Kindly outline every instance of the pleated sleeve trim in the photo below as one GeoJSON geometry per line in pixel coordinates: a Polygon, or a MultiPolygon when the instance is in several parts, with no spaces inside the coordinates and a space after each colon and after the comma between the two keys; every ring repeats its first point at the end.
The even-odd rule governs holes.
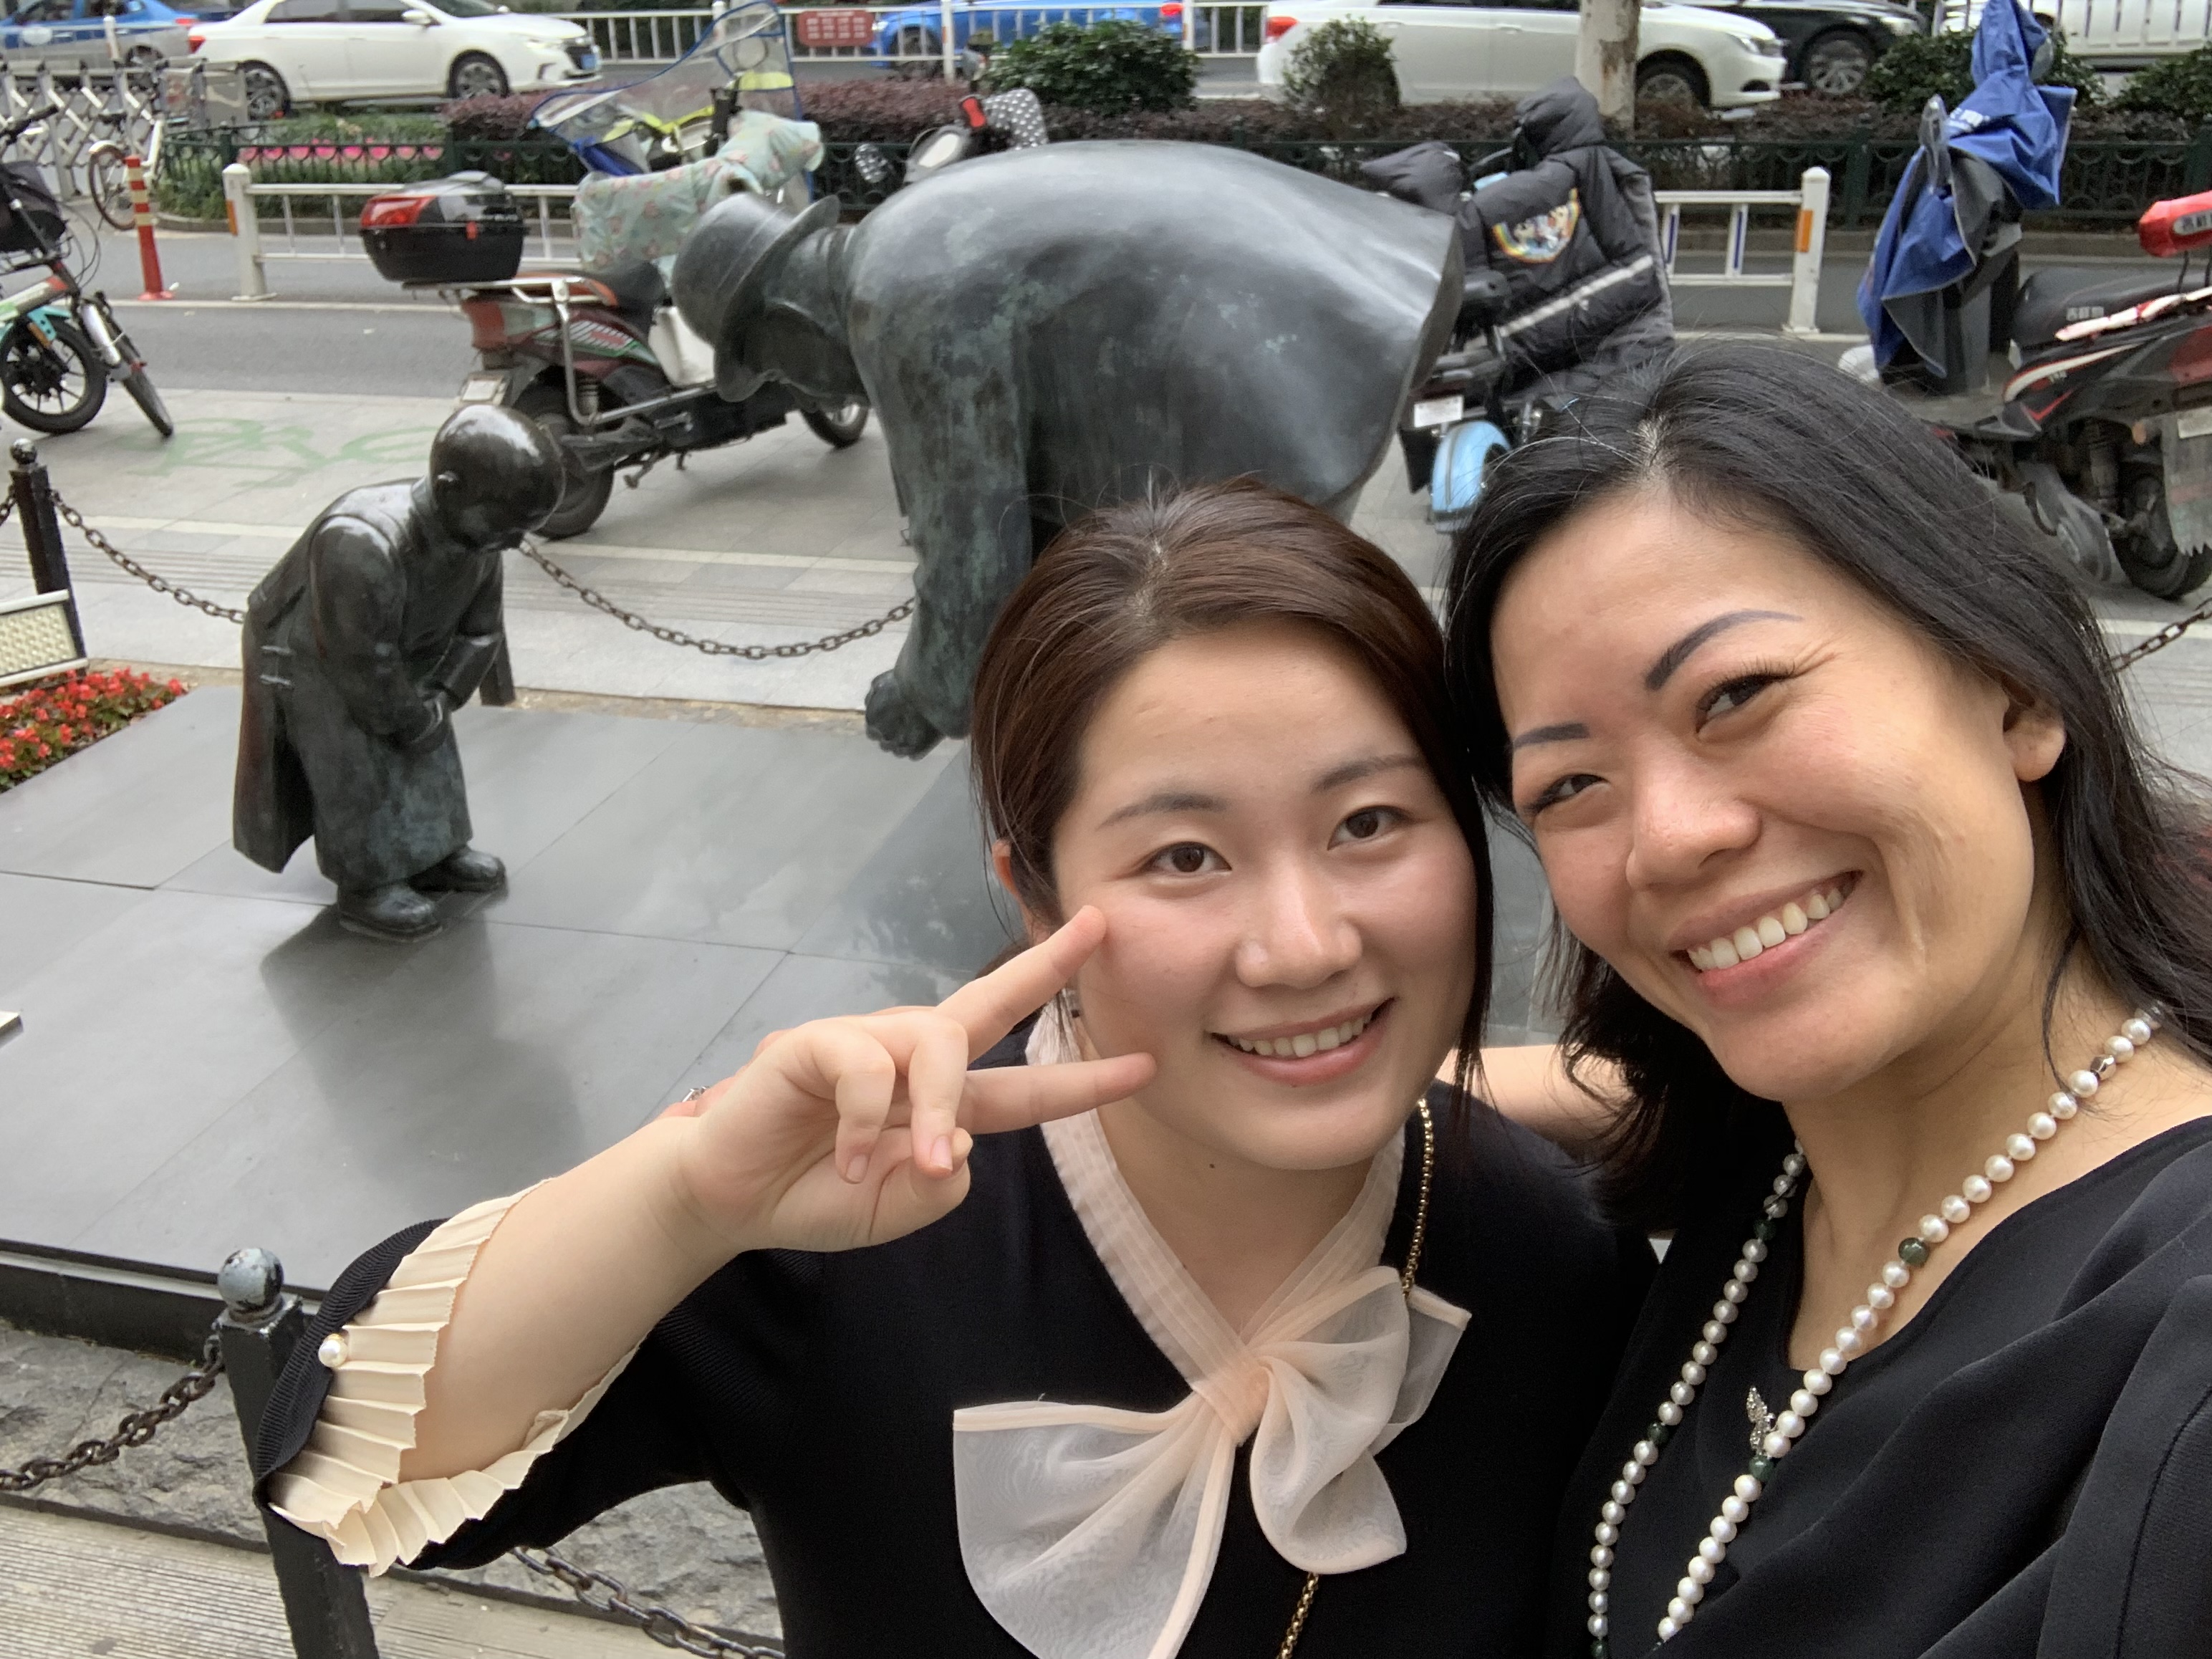
{"type": "Polygon", "coordinates": [[[520,1446],[480,1469],[434,1479],[400,1481],[400,1461],[416,1443],[415,1426],[442,1332],[483,1243],[523,1193],[478,1203],[440,1225],[404,1259],[375,1300],[325,1346],[323,1364],[336,1358],[328,1393],[305,1449],[270,1480],[270,1505],[288,1521],[326,1540],[338,1561],[379,1575],[450,1539],[466,1522],[483,1518],[504,1495],[520,1486],[535,1462],[580,1425],[629,1361],[626,1354],[569,1408],[538,1413],[520,1446]]]}

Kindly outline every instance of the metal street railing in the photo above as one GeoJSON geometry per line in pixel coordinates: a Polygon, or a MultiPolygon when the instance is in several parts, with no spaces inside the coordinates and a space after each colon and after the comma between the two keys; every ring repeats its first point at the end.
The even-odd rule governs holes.
{"type": "Polygon", "coordinates": [[[1817,331],[1817,312],[1831,179],[1826,169],[1815,167],[1803,172],[1798,191],[1662,191],[1655,193],[1662,213],[1662,243],[1669,283],[1674,287],[1787,288],[1790,295],[1785,331],[1802,335],[1817,331]],[[1729,221],[1722,270],[1717,272],[1681,272],[1677,270],[1681,216],[1685,209],[1727,208],[1729,221]],[[1787,271],[1746,271],[1745,264],[1751,215],[1756,208],[1795,208],[1796,213],[1791,268],[1787,271]]]}
{"type": "MultiPolygon", "coordinates": [[[[391,184],[299,184],[254,182],[250,167],[235,161],[223,169],[222,179],[230,229],[234,237],[239,299],[268,298],[265,264],[271,259],[366,259],[369,256],[359,236],[359,203],[405,187],[391,184]],[[257,203],[270,200],[279,203],[282,246],[272,246],[272,227],[265,224],[257,203]],[[303,230],[296,204],[305,202],[320,209],[323,216],[303,230]]],[[[569,209],[578,188],[572,185],[511,185],[507,192],[534,209],[534,246],[525,258],[551,265],[574,263],[574,252],[569,209]]]]}
{"type": "MultiPolygon", "coordinates": [[[[917,64],[943,60],[945,7],[936,0],[917,0],[911,5],[840,5],[785,8],[791,53],[795,59],[917,64]]],[[[706,9],[556,13],[589,32],[605,64],[647,65],[671,63],[694,46],[716,13],[706,9]]],[[[1152,8],[1109,4],[976,5],[962,3],[951,7],[955,50],[984,41],[999,44],[1034,35],[1050,22],[1069,21],[1085,25],[1152,8]]],[[[1256,54],[1264,40],[1266,4],[1182,4],[1166,14],[1170,26],[1180,25],[1186,47],[1208,58],[1248,58],[1256,54]]]]}

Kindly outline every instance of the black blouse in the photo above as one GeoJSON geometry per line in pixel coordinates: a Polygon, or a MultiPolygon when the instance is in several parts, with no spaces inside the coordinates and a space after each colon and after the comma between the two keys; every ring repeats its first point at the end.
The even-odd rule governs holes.
{"type": "MultiPolygon", "coordinates": [[[[1851,1364],[1771,1480],[1686,1630],[1664,1645],[1668,1659],[2121,1659],[2212,1656],[2212,1117],[2176,1127],[2007,1218],[1970,1252],[1899,1333],[1851,1364]]],[[[1613,1570],[1610,1652],[1646,1655],[1688,1560],[1752,1454],[1747,1395],[1754,1387],[1778,1414],[1802,1376],[1785,1354],[1802,1290],[1802,1244],[1794,1204],[1703,1389],[1626,1513],[1613,1570]]],[[[1780,1114],[1703,1192],[1672,1247],[1632,1340],[1620,1385],[1572,1483],[1561,1524],[1547,1650],[1556,1659],[1589,1655],[1589,1553],[1601,1504],[1695,1342],[1790,1145],[1780,1114]]]]}
{"type": "MultiPolygon", "coordinates": [[[[890,1652],[1015,1659],[1022,1653],[969,1590],[957,1541],[951,1441],[952,1413],[963,1407],[1042,1398],[1151,1412],[1173,1407],[1189,1390],[1121,1299],[1074,1216],[1040,1132],[1030,1130],[980,1141],[969,1197],[951,1216],[897,1242],[841,1254],[763,1252],[738,1256],[669,1314],[580,1427],[535,1464],[520,1489],[416,1565],[476,1565],[518,1544],[547,1545],[623,1499],[653,1487],[704,1479],[753,1516],[777,1590],[787,1644],[796,1659],[879,1659],[890,1652]]],[[[1608,1228],[1561,1154],[1486,1109],[1437,1112],[1439,1152],[1419,1283],[1473,1316],[1428,1412],[1378,1455],[1407,1526],[1408,1551],[1386,1564],[1324,1580],[1299,1650],[1302,1659],[1419,1651],[1504,1659],[1536,1651],[1558,1498],[1595,1418],[1651,1265],[1643,1241],[1608,1228]]],[[[1243,1455],[1210,1590],[1182,1650],[1188,1659],[1261,1659],[1278,1648],[1304,1581],[1259,1532],[1243,1455]]],[[[329,1375],[312,1357],[319,1340],[362,1309],[428,1228],[418,1226],[369,1251],[341,1278],[272,1399],[256,1452],[257,1475],[283,1467],[307,1441],[329,1375]]],[[[1421,1162],[1416,1122],[1385,1256],[1400,1261],[1411,1229],[1421,1162]]]]}

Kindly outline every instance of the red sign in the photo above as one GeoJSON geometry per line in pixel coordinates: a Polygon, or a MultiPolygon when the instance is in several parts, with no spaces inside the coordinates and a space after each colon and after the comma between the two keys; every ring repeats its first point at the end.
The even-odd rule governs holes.
{"type": "Polygon", "coordinates": [[[798,45],[812,49],[866,47],[873,45],[876,33],[875,13],[862,6],[847,8],[803,10],[796,14],[798,45]]]}

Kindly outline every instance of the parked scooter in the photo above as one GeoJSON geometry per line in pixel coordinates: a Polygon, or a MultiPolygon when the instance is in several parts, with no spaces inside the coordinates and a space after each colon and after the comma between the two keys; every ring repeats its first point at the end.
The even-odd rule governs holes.
{"type": "Polygon", "coordinates": [[[661,74],[621,88],[559,94],[538,106],[537,125],[562,137],[611,186],[579,193],[575,226],[593,269],[516,274],[526,228],[512,197],[496,179],[469,173],[373,199],[362,211],[363,240],[387,276],[448,292],[469,323],[479,367],[464,382],[460,401],[500,403],[534,417],[559,441],[568,471],[562,501],[542,530],[554,539],[583,533],[605,512],[618,469],[634,487],[659,460],[733,443],[786,422],[794,411],[823,441],[842,449],[860,441],[870,416],[865,401],[816,408],[781,383],[766,382],[740,399],[723,398],[715,384],[714,349],[685,325],[668,294],[663,267],[684,226],[736,179],[748,186],[763,178],[800,206],[807,194],[799,157],[815,148],[811,129],[801,128],[781,17],[772,4],[753,3],[720,13],[690,53],[661,74]]]}
{"type": "MultiPolygon", "coordinates": [[[[164,440],[174,434],[174,422],[146,370],[145,360],[120,326],[103,290],[86,290],[70,266],[70,228],[62,209],[32,163],[11,161],[0,168],[0,274],[44,265],[48,274],[38,283],[0,299],[0,405],[12,419],[39,432],[62,434],[89,423],[102,407],[110,382],[122,386],[164,440]]],[[[50,104],[0,129],[2,152],[58,110],[50,104]]]]}
{"type": "MultiPolygon", "coordinates": [[[[1049,141],[1040,100],[1033,91],[1024,87],[997,94],[965,95],[959,102],[960,121],[927,129],[909,144],[903,168],[903,185],[911,186],[956,163],[996,147],[1012,149],[1042,146],[1049,141]]],[[[872,187],[889,179],[895,167],[887,153],[878,144],[864,143],[854,153],[854,167],[872,187]]]]}
{"type": "Polygon", "coordinates": [[[1476,163],[1472,189],[1456,151],[1432,141],[1363,165],[1367,181],[1404,200],[1449,215],[1459,223],[1468,276],[1451,343],[1411,398],[1400,434],[1412,489],[1429,491],[1431,523],[1449,535],[1469,520],[1495,457],[1532,439],[1606,376],[1669,349],[1674,331],[1656,209],[1648,173],[1606,145],[1595,98],[1570,77],[1534,93],[1517,106],[1515,144],[1476,163]]]}
{"type": "Polygon", "coordinates": [[[2141,216],[2137,236],[2146,253],[2182,259],[2179,273],[2112,276],[2089,270],[2045,269],[2020,280],[2021,211],[2055,202],[2071,94],[2035,84],[2035,69],[2049,51],[2041,25],[2014,8],[1990,5],[1977,33],[1975,93],[1951,116],[1933,99],[1922,123],[1921,144],[1886,220],[1860,302],[1875,341],[1844,354],[1843,368],[1884,382],[1997,490],[2008,493],[2075,569],[2094,581],[2127,581],[2160,599],[2178,599],[2212,577],[2212,389],[2201,367],[2212,355],[2212,287],[2190,288],[2189,255],[2212,246],[2212,192],[2157,203],[2141,216]]]}
{"type": "Polygon", "coordinates": [[[2007,300],[2004,329],[2019,365],[1998,387],[1942,395],[1902,385],[1896,392],[1996,488],[2019,495],[2034,520],[2084,576],[2102,582],[2126,581],[2158,599],[2178,599],[2212,579],[2212,386],[2203,380],[2202,364],[2212,356],[2212,287],[2188,285],[2188,258],[2198,248],[2212,248],[2212,191],[2154,204],[2139,220],[2138,239],[2146,253],[2183,260],[2180,274],[2114,276],[2085,270],[2047,269],[2033,273],[2007,300]]]}

